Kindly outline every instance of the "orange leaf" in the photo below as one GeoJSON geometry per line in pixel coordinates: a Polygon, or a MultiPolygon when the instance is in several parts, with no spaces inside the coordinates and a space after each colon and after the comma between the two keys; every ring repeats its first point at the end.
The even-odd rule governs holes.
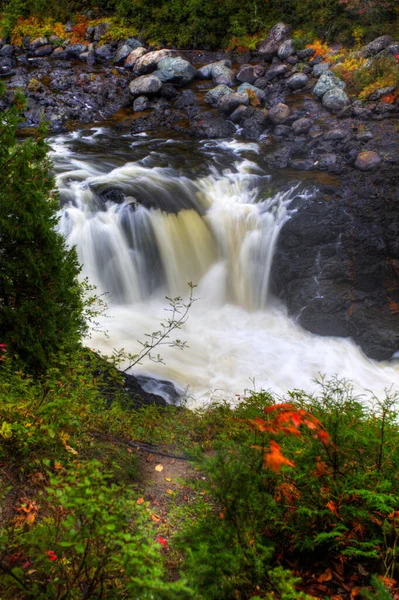
{"type": "Polygon", "coordinates": [[[336,516],[339,517],[338,511],[336,506],[334,502],[331,500],[327,503],[326,507],[336,516]]]}
{"type": "Polygon", "coordinates": [[[141,497],[137,499],[136,503],[139,505],[140,505],[144,503],[144,499],[145,498],[141,497]]]}
{"type": "Polygon", "coordinates": [[[270,452],[265,455],[264,459],[266,467],[271,468],[274,472],[279,472],[282,466],[285,465],[295,467],[295,464],[282,454],[280,446],[274,441],[270,441],[270,452]]]}
{"type": "Polygon", "coordinates": [[[290,403],[282,403],[280,404],[276,404],[272,406],[268,407],[267,406],[264,410],[264,413],[267,414],[276,410],[287,409],[293,409],[293,405],[290,403]]]}
{"type": "Polygon", "coordinates": [[[332,578],[332,573],[330,568],[327,568],[325,572],[318,577],[317,580],[320,583],[324,583],[322,582],[330,581],[332,578]]]}

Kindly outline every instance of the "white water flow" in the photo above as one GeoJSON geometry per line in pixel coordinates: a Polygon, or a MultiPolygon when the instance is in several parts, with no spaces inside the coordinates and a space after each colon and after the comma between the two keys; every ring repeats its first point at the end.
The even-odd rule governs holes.
{"type": "MultiPolygon", "coordinates": [[[[194,294],[197,299],[182,330],[176,336],[188,343],[186,349],[164,346],[158,349],[165,364],[146,361],[135,372],[171,380],[182,388],[187,388],[193,405],[215,397],[231,400],[248,389],[270,389],[281,395],[293,388],[312,390],[315,386],[313,379],[320,374],[351,379],[357,390],[371,389],[379,395],[388,387],[399,388],[399,367],[394,364],[377,363],[366,358],[353,342],[345,339],[317,337],[303,330],[286,313],[284,306],[267,294],[274,249],[280,229],[289,215],[290,201],[299,194],[295,186],[272,194],[268,188],[270,178],[255,161],[241,155],[246,150],[256,154],[257,145],[224,142],[208,150],[206,144],[200,148],[205,158],[215,152],[229,152],[227,167],[215,166],[216,160],[192,175],[165,164],[165,154],[146,151],[145,142],[138,160],[129,161],[129,155],[119,156],[113,162],[70,151],[67,144],[72,138],[57,138],[53,155],[63,207],[60,225],[69,245],[76,246],[85,276],[97,287],[97,294],[107,293],[108,316],[100,319],[109,336],[94,332],[88,344],[108,354],[122,348],[133,353],[140,350],[139,340],[159,328],[159,323],[168,316],[166,297],[186,296],[189,290],[188,281],[197,284],[194,294]]],[[[96,130],[84,147],[95,143],[96,130]]]]}

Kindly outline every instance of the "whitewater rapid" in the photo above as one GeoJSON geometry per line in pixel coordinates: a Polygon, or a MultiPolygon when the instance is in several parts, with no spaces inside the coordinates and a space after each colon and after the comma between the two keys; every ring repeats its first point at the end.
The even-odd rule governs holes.
{"type": "Polygon", "coordinates": [[[293,389],[313,390],[320,375],[350,379],[359,393],[369,389],[381,396],[387,388],[399,389],[399,362],[378,363],[368,359],[350,339],[318,337],[305,331],[287,314],[284,306],[269,294],[269,280],[274,248],[281,228],[290,215],[290,201],[318,192],[295,182],[277,187],[258,159],[260,146],[236,141],[210,142],[182,142],[178,140],[152,140],[139,136],[119,138],[108,130],[94,129],[83,133],[77,132],[51,139],[57,183],[62,203],[60,227],[70,245],[76,246],[85,276],[104,294],[108,304],[107,316],[98,317],[103,332],[93,331],[88,344],[106,354],[123,349],[132,353],[140,352],[141,345],[169,314],[167,297],[188,296],[188,281],[196,284],[194,295],[196,300],[190,310],[188,320],[175,336],[187,343],[184,349],[164,345],[153,352],[162,354],[163,363],[156,363],[147,359],[133,371],[173,381],[184,393],[190,407],[218,398],[233,402],[249,390],[269,389],[279,395],[293,389]]]}

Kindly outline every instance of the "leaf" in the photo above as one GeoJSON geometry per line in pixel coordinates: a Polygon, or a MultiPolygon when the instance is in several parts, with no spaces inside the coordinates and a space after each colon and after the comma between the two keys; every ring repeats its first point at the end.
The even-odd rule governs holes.
{"type": "Polygon", "coordinates": [[[164,479],[168,482],[171,482],[172,480],[172,478],[168,477],[167,477],[164,479]]]}
{"type": "Polygon", "coordinates": [[[144,499],[145,498],[141,497],[137,499],[136,503],[139,505],[140,505],[144,503],[144,499]]]}
{"type": "Polygon", "coordinates": [[[154,513],[150,513],[150,514],[152,521],[156,522],[157,524],[161,519],[161,518],[155,514],[154,513]]]}
{"type": "Polygon", "coordinates": [[[64,445],[64,446],[66,450],[70,453],[74,455],[77,455],[78,453],[77,451],[67,444],[64,445]]]}
{"type": "Polygon", "coordinates": [[[155,471],[160,472],[162,472],[164,468],[162,464],[158,464],[157,466],[156,464],[155,471]]]}
{"type": "Polygon", "coordinates": [[[165,549],[168,545],[168,543],[166,539],[161,536],[159,536],[158,535],[157,540],[165,549]]]}
{"type": "Polygon", "coordinates": [[[281,449],[279,444],[272,440],[270,443],[270,453],[265,454],[264,461],[266,467],[271,468],[274,472],[279,472],[283,465],[295,467],[295,464],[282,454],[281,449]]]}
{"type": "Polygon", "coordinates": [[[331,499],[326,505],[326,506],[335,516],[339,517],[339,514],[337,508],[335,504],[331,499]]]}
{"type": "Polygon", "coordinates": [[[332,578],[332,573],[330,568],[327,568],[325,572],[318,577],[317,580],[320,583],[324,583],[322,582],[330,581],[332,578]]]}

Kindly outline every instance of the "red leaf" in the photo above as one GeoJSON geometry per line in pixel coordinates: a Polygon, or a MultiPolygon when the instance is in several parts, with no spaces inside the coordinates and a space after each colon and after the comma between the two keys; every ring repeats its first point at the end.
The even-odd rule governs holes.
{"type": "Polygon", "coordinates": [[[265,455],[264,459],[266,467],[271,468],[274,472],[279,472],[282,466],[285,465],[295,467],[295,464],[282,454],[280,446],[276,442],[272,440],[270,443],[270,452],[265,455]]]}
{"type": "Polygon", "coordinates": [[[168,547],[168,543],[166,539],[161,536],[159,536],[158,535],[157,540],[164,548],[168,547]]]}

